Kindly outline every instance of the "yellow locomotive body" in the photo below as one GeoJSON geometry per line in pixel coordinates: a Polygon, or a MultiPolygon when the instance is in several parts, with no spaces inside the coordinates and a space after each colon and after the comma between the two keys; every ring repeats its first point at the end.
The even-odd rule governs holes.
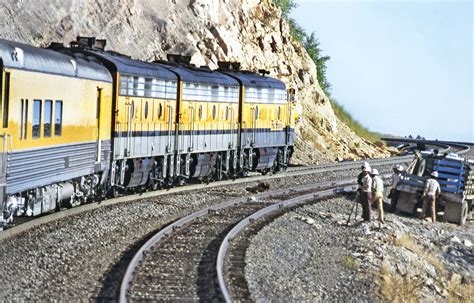
{"type": "Polygon", "coordinates": [[[84,45],[75,45],[73,51],[96,57],[108,68],[114,79],[112,116],[113,130],[113,147],[111,177],[110,184],[113,190],[141,186],[152,185],[155,189],[160,181],[174,176],[176,147],[175,146],[177,126],[176,120],[178,92],[178,80],[175,74],[167,69],[155,64],[134,60],[126,56],[89,48],[84,49],[84,45]]]}
{"type": "Polygon", "coordinates": [[[258,75],[254,73],[231,70],[221,68],[222,72],[237,79],[241,85],[239,120],[241,126],[240,135],[240,149],[242,150],[243,166],[247,166],[251,169],[265,172],[273,169],[278,170],[287,166],[291,155],[294,142],[294,130],[291,123],[294,119],[294,103],[287,100],[287,93],[285,84],[279,80],[258,75]]]}
{"type": "Polygon", "coordinates": [[[99,183],[100,175],[109,168],[111,112],[110,114],[112,80],[106,69],[99,64],[50,50],[40,49],[14,42],[0,40],[0,52],[2,60],[2,98],[3,154],[3,163],[7,163],[2,170],[4,204],[10,204],[10,208],[16,205],[22,205],[21,210],[31,215],[35,215],[55,209],[59,201],[71,201],[74,196],[85,194],[85,183],[99,183]],[[68,181],[81,177],[76,183],[68,181]],[[83,186],[83,190],[78,189],[79,184],[83,186]]]}
{"type": "Polygon", "coordinates": [[[217,179],[221,179],[224,175],[233,175],[237,169],[237,154],[239,126],[238,121],[239,97],[239,83],[234,79],[221,73],[205,69],[186,66],[160,61],[160,64],[174,72],[178,77],[180,85],[178,104],[178,134],[176,139],[177,161],[177,171],[176,175],[185,178],[204,178],[216,173],[217,179]]]}

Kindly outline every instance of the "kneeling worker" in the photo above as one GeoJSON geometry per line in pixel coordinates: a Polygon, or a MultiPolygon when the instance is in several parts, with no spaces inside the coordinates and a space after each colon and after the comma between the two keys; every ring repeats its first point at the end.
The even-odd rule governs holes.
{"type": "Polygon", "coordinates": [[[373,170],[372,168],[372,186],[373,198],[378,210],[378,218],[379,222],[384,223],[383,199],[384,189],[383,180],[380,178],[378,170],[374,168],[373,170]]]}
{"type": "Polygon", "coordinates": [[[422,199],[423,197],[423,205],[421,217],[423,220],[429,205],[431,207],[432,222],[436,222],[436,196],[440,195],[441,189],[440,191],[440,186],[436,179],[434,179],[438,177],[438,171],[433,171],[430,176],[426,181],[424,189],[422,199]]]}

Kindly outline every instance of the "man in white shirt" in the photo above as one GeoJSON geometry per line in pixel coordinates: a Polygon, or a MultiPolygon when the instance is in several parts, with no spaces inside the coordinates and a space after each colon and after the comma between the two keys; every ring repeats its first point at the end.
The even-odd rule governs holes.
{"type": "Polygon", "coordinates": [[[438,171],[432,172],[430,177],[426,180],[422,198],[423,198],[423,205],[421,217],[424,220],[429,204],[431,207],[432,222],[436,222],[436,197],[440,194],[441,190],[440,191],[440,186],[436,179],[434,179],[438,177],[438,171]]]}
{"type": "Polygon", "coordinates": [[[372,179],[370,176],[371,167],[367,164],[362,167],[362,173],[360,185],[360,202],[362,205],[362,210],[363,208],[362,215],[364,221],[370,222],[371,218],[371,209],[370,205],[372,200],[372,179]]]}
{"type": "Polygon", "coordinates": [[[380,177],[377,169],[373,168],[372,171],[372,187],[373,199],[377,207],[378,215],[378,219],[380,223],[384,223],[384,219],[383,200],[384,188],[383,181],[380,177]]]}

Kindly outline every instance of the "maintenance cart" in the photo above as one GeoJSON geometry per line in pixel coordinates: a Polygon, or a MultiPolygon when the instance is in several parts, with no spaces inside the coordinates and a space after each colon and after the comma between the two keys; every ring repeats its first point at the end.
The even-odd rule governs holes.
{"type": "Polygon", "coordinates": [[[437,179],[441,188],[441,193],[437,200],[436,211],[444,211],[444,219],[449,222],[456,223],[461,225],[465,223],[469,215],[472,216],[474,196],[474,160],[468,160],[460,157],[456,154],[440,154],[432,152],[416,152],[414,159],[402,176],[395,190],[398,191],[398,199],[392,199],[392,208],[405,213],[416,214],[418,208],[422,207],[422,195],[426,179],[435,171],[439,173],[437,179]]]}

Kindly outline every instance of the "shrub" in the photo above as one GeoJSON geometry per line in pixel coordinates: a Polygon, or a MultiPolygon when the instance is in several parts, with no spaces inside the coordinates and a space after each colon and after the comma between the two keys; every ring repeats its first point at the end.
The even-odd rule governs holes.
{"type": "Polygon", "coordinates": [[[335,99],[331,99],[331,104],[334,112],[338,119],[349,127],[353,131],[359,136],[364,138],[374,143],[380,141],[380,136],[378,133],[372,132],[362,125],[362,124],[352,117],[352,115],[345,110],[343,106],[339,104],[335,99]]]}

